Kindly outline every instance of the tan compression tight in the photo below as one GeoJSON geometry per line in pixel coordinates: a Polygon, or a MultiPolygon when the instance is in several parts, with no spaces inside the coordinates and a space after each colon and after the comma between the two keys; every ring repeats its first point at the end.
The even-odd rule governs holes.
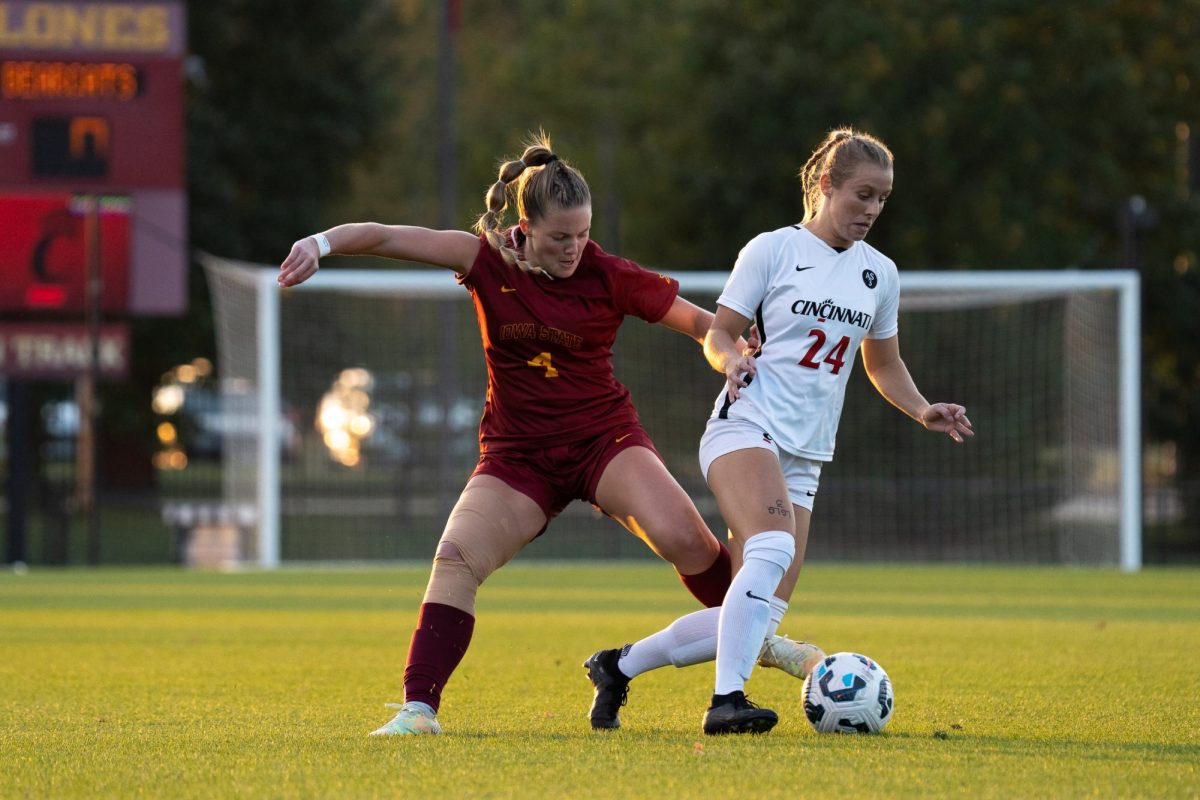
{"type": "Polygon", "coordinates": [[[448,605],[473,615],[477,590],[490,574],[508,562],[536,536],[540,527],[528,530],[528,523],[523,524],[499,491],[486,485],[470,484],[464,490],[449,517],[435,553],[432,572],[423,601],[448,605]]]}

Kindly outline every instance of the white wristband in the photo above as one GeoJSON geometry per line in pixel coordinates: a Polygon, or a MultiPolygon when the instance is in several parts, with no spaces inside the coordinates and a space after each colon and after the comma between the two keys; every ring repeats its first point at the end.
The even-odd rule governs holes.
{"type": "Polygon", "coordinates": [[[323,233],[315,233],[312,237],[318,245],[319,257],[325,257],[331,253],[331,246],[329,241],[323,233]]]}

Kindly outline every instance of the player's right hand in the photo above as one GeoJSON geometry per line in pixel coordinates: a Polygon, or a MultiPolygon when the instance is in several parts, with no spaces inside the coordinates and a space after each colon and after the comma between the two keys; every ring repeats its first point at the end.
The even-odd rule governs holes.
{"type": "Polygon", "coordinates": [[[280,267],[280,273],[277,278],[278,285],[282,287],[294,286],[305,281],[317,272],[319,267],[319,250],[316,241],[311,237],[306,237],[294,243],[289,254],[280,267]]]}
{"type": "Polygon", "coordinates": [[[735,359],[730,359],[725,366],[725,371],[727,382],[727,393],[731,400],[737,400],[740,394],[740,389],[748,385],[750,379],[756,372],[756,359],[750,355],[742,355],[735,359]]]}

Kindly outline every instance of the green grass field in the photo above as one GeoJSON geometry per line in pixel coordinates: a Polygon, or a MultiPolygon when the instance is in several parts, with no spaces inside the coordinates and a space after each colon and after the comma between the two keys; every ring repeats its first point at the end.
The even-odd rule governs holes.
{"type": "Polygon", "coordinates": [[[1198,797],[1200,789],[1200,570],[1154,570],[1130,576],[1097,570],[809,565],[782,631],[839,650],[867,652],[887,668],[896,688],[896,719],[880,736],[817,735],[803,719],[798,681],[772,670],[757,670],[748,689],[755,700],[780,712],[781,724],[767,736],[706,738],[698,730],[712,684],[712,665],[662,670],[636,679],[619,733],[592,733],[585,718],[592,694],[580,664],[591,652],[648,634],[695,606],[665,565],[542,565],[517,562],[494,576],[481,593],[474,644],[448,688],[440,716],[446,736],[380,740],[365,735],[391,716],[383,702],[400,700],[399,679],[426,567],[219,574],[160,569],[42,570],[0,576],[0,797],[605,797],[791,798],[823,795],[877,797],[1198,797]]]}

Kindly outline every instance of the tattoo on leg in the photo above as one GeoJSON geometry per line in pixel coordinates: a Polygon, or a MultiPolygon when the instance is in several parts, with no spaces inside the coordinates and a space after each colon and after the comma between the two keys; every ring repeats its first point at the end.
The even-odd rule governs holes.
{"type": "Polygon", "coordinates": [[[776,501],[775,505],[767,507],[768,514],[781,516],[781,517],[786,518],[790,517],[792,512],[789,505],[788,505],[781,499],[776,501]]]}

